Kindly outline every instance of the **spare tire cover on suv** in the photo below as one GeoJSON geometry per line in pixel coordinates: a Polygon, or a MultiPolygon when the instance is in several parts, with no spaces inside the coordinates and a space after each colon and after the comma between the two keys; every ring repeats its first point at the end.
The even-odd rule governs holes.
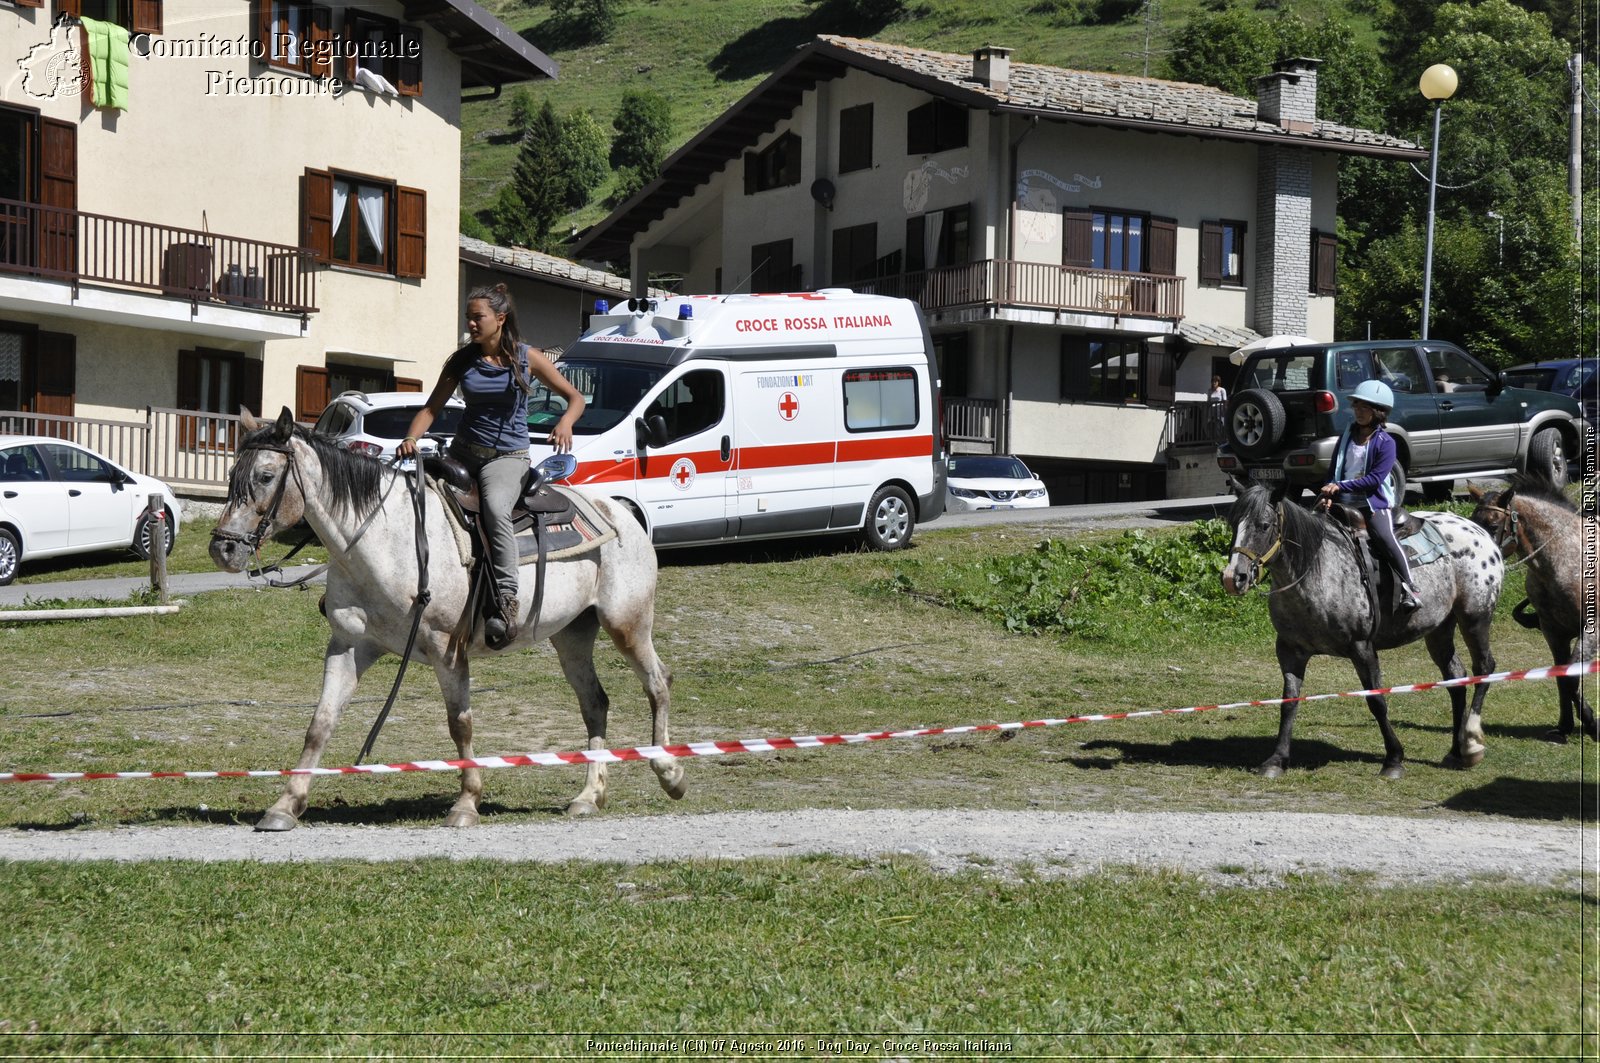
{"type": "Polygon", "coordinates": [[[1287,417],[1283,404],[1275,393],[1267,389],[1253,388],[1241,392],[1229,399],[1226,409],[1226,427],[1227,441],[1244,458],[1263,458],[1271,455],[1283,437],[1287,422],[1287,417]]]}

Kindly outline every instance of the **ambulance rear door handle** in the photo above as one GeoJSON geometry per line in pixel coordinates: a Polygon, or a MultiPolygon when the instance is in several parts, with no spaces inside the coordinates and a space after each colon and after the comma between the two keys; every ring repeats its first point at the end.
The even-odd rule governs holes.
{"type": "Polygon", "coordinates": [[[725,461],[729,460],[731,452],[731,441],[728,435],[721,436],[720,451],[720,456],[721,460],[725,461]]]}

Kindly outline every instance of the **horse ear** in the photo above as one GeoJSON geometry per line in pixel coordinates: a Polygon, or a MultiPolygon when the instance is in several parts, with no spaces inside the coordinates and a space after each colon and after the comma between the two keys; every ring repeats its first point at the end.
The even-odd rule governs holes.
{"type": "Polygon", "coordinates": [[[1468,480],[1467,487],[1467,491],[1470,497],[1476,502],[1481,502],[1485,494],[1484,490],[1468,480]]]}
{"type": "Polygon", "coordinates": [[[1271,503],[1276,504],[1280,502],[1285,498],[1288,487],[1287,483],[1280,481],[1269,488],[1268,498],[1271,503]]]}
{"type": "Polygon", "coordinates": [[[1249,484],[1239,478],[1237,475],[1230,473],[1228,477],[1228,486],[1231,492],[1236,495],[1243,495],[1249,488],[1249,484]]]}
{"type": "Polygon", "coordinates": [[[274,438],[281,443],[287,442],[292,435],[294,424],[293,415],[288,407],[284,406],[274,425],[274,438]]]}
{"type": "Polygon", "coordinates": [[[241,406],[241,426],[247,432],[253,432],[264,426],[264,422],[258,420],[250,410],[246,407],[241,406]]]}

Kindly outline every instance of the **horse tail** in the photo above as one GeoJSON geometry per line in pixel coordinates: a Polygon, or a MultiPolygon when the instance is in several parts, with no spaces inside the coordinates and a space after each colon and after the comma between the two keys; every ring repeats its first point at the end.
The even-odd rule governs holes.
{"type": "Polygon", "coordinates": [[[1512,614],[1515,621],[1525,628],[1536,629],[1540,626],[1540,620],[1530,600],[1524,599],[1514,607],[1512,614]]]}

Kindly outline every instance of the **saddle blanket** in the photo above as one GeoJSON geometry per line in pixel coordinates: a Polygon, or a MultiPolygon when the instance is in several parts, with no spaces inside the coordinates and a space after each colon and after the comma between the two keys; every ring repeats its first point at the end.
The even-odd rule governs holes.
{"type": "Polygon", "coordinates": [[[1401,547],[1407,554],[1410,564],[1419,565],[1427,565],[1447,555],[1449,550],[1442,533],[1433,522],[1419,515],[1421,526],[1420,530],[1404,538],[1399,540],[1401,547]]]}
{"type": "MultiPolygon", "coordinates": [[[[547,562],[576,558],[596,549],[616,536],[615,527],[599,513],[591,499],[575,491],[553,485],[549,488],[571,502],[571,513],[559,524],[547,526],[545,536],[547,562]]],[[[453,490],[438,479],[427,477],[427,484],[439,497],[464,567],[470,567],[474,563],[473,532],[453,490]]],[[[538,559],[538,547],[529,514],[519,510],[515,516],[518,530],[516,537],[520,565],[535,564],[538,559]]]]}

